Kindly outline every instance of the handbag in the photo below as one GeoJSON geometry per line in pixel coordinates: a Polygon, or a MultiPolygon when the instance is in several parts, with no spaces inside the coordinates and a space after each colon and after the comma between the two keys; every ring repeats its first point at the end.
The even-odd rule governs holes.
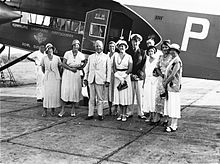
{"type": "Polygon", "coordinates": [[[126,81],[122,84],[120,83],[117,87],[118,90],[120,91],[125,89],[128,88],[127,81],[126,81]]]}

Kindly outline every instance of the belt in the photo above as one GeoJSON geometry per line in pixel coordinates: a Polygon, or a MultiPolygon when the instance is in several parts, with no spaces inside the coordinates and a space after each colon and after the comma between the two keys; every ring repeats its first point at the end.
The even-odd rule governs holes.
{"type": "Polygon", "coordinates": [[[115,69],[118,71],[127,71],[129,69],[115,69]]]}

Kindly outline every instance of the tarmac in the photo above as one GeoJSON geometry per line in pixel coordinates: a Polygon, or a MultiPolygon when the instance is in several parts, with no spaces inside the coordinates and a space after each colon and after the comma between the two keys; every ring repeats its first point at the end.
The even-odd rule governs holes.
{"type": "MultiPolygon", "coordinates": [[[[183,87],[181,95],[181,113],[182,117],[179,121],[178,131],[170,133],[164,132],[164,127],[160,125],[153,126],[134,116],[133,118],[129,118],[127,122],[116,121],[116,116],[107,116],[108,108],[104,109],[105,116],[103,122],[97,119],[89,120],[85,120],[88,110],[88,106],[81,106],[77,111],[77,117],[70,117],[70,107],[67,108],[67,112],[63,118],[49,116],[45,118],[41,117],[42,111],[42,103],[36,102],[35,95],[35,85],[26,85],[18,87],[0,88],[1,92],[0,96],[1,130],[1,134],[0,138],[1,142],[1,156],[0,163],[11,164],[88,164],[94,163],[111,164],[150,164],[159,163],[163,164],[176,163],[202,163],[215,164],[220,163],[220,81],[216,81],[200,79],[183,78],[183,87]]],[[[56,109],[56,115],[61,110],[56,109]]]]}

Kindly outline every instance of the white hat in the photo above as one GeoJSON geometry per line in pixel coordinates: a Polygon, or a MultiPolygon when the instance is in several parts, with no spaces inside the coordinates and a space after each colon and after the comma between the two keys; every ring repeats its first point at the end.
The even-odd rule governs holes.
{"type": "Polygon", "coordinates": [[[132,34],[131,36],[131,40],[140,41],[140,43],[143,39],[141,35],[137,34],[132,34]]]}
{"type": "Polygon", "coordinates": [[[48,51],[50,49],[48,48],[53,48],[54,51],[55,47],[50,43],[48,43],[47,45],[46,43],[45,51],[48,51]]]}
{"type": "Polygon", "coordinates": [[[75,38],[72,42],[72,45],[77,44],[79,44],[80,46],[80,41],[76,39],[75,38]]]}
{"type": "Polygon", "coordinates": [[[178,44],[174,43],[172,44],[171,44],[169,49],[172,50],[170,49],[176,50],[179,54],[180,52],[180,46],[178,44]]]}
{"type": "Polygon", "coordinates": [[[150,44],[154,46],[155,45],[155,41],[151,38],[147,40],[146,42],[147,44],[150,43],[152,43],[150,44]]]}
{"type": "Polygon", "coordinates": [[[121,45],[125,45],[126,47],[126,51],[129,47],[126,41],[124,40],[119,40],[116,44],[119,49],[120,44],[121,45]]]}

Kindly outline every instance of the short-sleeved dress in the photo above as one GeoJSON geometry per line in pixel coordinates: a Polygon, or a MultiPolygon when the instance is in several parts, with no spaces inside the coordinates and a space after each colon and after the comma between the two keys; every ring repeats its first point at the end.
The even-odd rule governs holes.
{"type": "Polygon", "coordinates": [[[151,62],[150,63],[150,58],[148,55],[147,58],[145,65],[145,82],[143,91],[143,95],[142,99],[143,105],[142,103],[143,112],[155,112],[156,102],[156,90],[158,83],[158,78],[154,76],[153,75],[153,71],[156,67],[158,62],[158,58],[156,58],[151,62]]]}
{"type": "MultiPolygon", "coordinates": [[[[75,73],[69,70],[65,69],[64,69],[62,77],[61,92],[61,99],[66,102],[79,102],[83,97],[81,91],[82,93],[82,86],[81,79],[80,70],[77,70],[75,73]]],[[[77,67],[82,65],[82,61],[85,60],[85,56],[83,53],[79,52],[78,52],[76,56],[73,56],[72,50],[68,51],[64,54],[64,57],[67,61],[67,65],[71,67],[77,67]]]]}
{"type": "Polygon", "coordinates": [[[113,102],[114,98],[114,79],[113,64],[113,59],[115,55],[117,52],[114,52],[112,56],[110,57],[110,52],[107,53],[107,54],[110,58],[111,60],[111,79],[109,87],[106,88],[105,95],[105,100],[108,100],[109,102],[113,102]]]}
{"type": "MultiPolygon", "coordinates": [[[[125,89],[120,91],[117,88],[117,87],[120,83],[120,81],[119,79],[115,77],[114,80],[114,99],[113,103],[117,105],[131,105],[132,103],[132,93],[131,80],[130,75],[127,75],[126,79],[125,79],[127,82],[128,88],[125,89]]],[[[132,63],[132,57],[128,54],[126,53],[124,57],[123,56],[122,60],[118,52],[114,55],[113,62],[115,65],[116,69],[116,73],[122,77],[125,77],[126,75],[126,70],[128,69],[129,63],[132,63]],[[121,71],[122,70],[124,71],[121,71]]]]}
{"type": "MultiPolygon", "coordinates": [[[[164,93],[165,90],[162,84],[163,80],[163,79],[160,75],[158,78],[158,83],[156,91],[156,112],[162,114],[164,114],[164,98],[162,98],[161,99],[160,94],[164,93]]],[[[157,68],[161,68],[160,69],[163,75],[164,74],[165,74],[166,69],[172,59],[172,58],[170,55],[165,58],[163,57],[165,56],[160,56],[157,66],[157,68]]]]}
{"type": "Polygon", "coordinates": [[[61,106],[60,97],[60,83],[61,79],[58,66],[61,64],[61,61],[59,57],[55,55],[54,54],[52,60],[49,59],[47,55],[43,57],[40,65],[45,67],[44,85],[44,89],[45,93],[44,94],[43,107],[48,108],[56,108],[61,106]]]}

